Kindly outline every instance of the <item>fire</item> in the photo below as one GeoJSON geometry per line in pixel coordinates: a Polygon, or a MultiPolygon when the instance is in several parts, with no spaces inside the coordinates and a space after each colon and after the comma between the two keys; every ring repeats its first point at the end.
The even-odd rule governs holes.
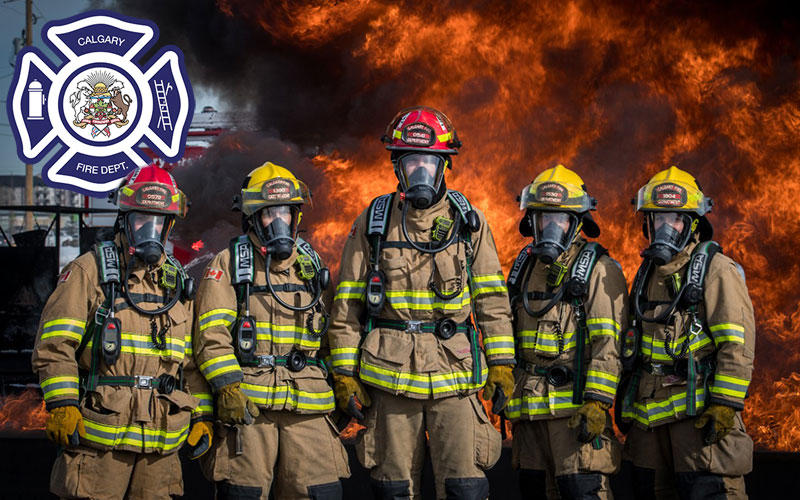
{"type": "MultiPolygon", "coordinates": [[[[264,116],[265,129],[277,130],[280,140],[299,147],[314,166],[301,172],[315,195],[314,208],[303,214],[307,237],[334,271],[352,223],[373,198],[396,187],[388,154],[377,139],[395,112],[408,105],[425,104],[445,111],[465,144],[447,176],[448,187],[462,191],[487,216],[505,272],[525,241],[516,230],[520,215],[514,198],[539,171],[561,162],[579,173],[599,203],[594,217],[603,231],[599,239],[632,280],[640,261],[639,252],[647,244],[629,201],[652,174],[673,164],[694,173],[715,203],[710,219],[724,251],[743,266],[756,313],[758,342],[755,372],[744,417],[759,448],[800,451],[800,414],[796,409],[800,372],[800,352],[792,348],[800,339],[800,265],[796,258],[800,212],[800,87],[791,29],[783,25],[763,26],[751,10],[688,5],[675,8],[662,2],[642,4],[580,0],[537,2],[390,2],[383,0],[311,0],[271,2],[217,0],[219,12],[260,34],[247,40],[265,53],[247,60],[246,70],[214,77],[222,89],[246,81],[264,116]]],[[[247,148],[233,136],[221,138],[227,148],[242,151],[247,148]]]]}
{"type": "Polygon", "coordinates": [[[45,427],[45,423],[47,415],[44,402],[38,390],[30,388],[21,393],[0,398],[0,431],[24,431],[43,430],[45,427]]]}
{"type": "Polygon", "coordinates": [[[205,244],[204,244],[203,240],[198,240],[191,244],[191,246],[192,250],[197,251],[199,251],[204,248],[205,244]]]}

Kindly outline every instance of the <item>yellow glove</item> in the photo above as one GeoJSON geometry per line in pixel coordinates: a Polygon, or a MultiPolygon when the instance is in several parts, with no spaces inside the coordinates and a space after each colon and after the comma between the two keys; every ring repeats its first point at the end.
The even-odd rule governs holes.
{"type": "Polygon", "coordinates": [[[200,421],[193,424],[187,439],[187,444],[192,449],[189,455],[190,460],[197,459],[209,450],[212,442],[214,432],[212,423],[207,421],[200,421]]]}
{"type": "Polygon", "coordinates": [[[218,392],[217,399],[217,415],[220,420],[228,424],[251,424],[260,413],[257,407],[241,390],[239,382],[235,382],[221,388],[218,392]]]}
{"type": "Polygon", "coordinates": [[[731,407],[719,404],[711,404],[696,420],[694,426],[699,429],[708,426],[704,438],[705,444],[710,445],[718,442],[725,437],[734,426],[735,409],[731,407]]]}
{"type": "Polygon", "coordinates": [[[514,391],[515,385],[513,374],[513,365],[494,365],[488,367],[488,377],[484,388],[482,397],[486,401],[491,401],[497,394],[497,399],[492,408],[492,413],[499,414],[506,405],[514,391]]]}
{"type": "Polygon", "coordinates": [[[576,428],[584,423],[586,428],[582,428],[579,434],[579,441],[586,443],[590,442],[602,434],[605,428],[607,412],[611,405],[607,403],[595,400],[586,400],[583,405],[570,419],[568,423],[568,428],[576,428]]]}
{"type": "Polygon", "coordinates": [[[85,437],[86,433],[81,413],[77,406],[63,406],[55,408],[48,413],[48,417],[46,423],[46,434],[49,439],[59,445],[66,447],[71,444],[77,446],[79,443],[79,437],[85,437]]]}
{"type": "Polygon", "coordinates": [[[334,392],[339,408],[346,413],[360,420],[364,417],[357,404],[359,401],[363,408],[371,406],[371,400],[366,390],[359,380],[355,377],[334,372],[333,374],[334,382],[334,392]]]}

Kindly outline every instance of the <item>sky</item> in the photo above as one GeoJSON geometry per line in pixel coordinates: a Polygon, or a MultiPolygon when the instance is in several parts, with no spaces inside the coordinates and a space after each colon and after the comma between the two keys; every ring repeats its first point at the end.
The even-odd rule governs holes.
{"type": "MultiPolygon", "coordinates": [[[[25,27],[25,0],[0,0],[0,110],[0,175],[25,174],[25,164],[17,157],[15,144],[6,110],[6,102],[14,71],[13,38],[22,36],[22,31],[25,27]]],[[[33,29],[33,45],[41,50],[54,62],[58,60],[50,49],[43,43],[41,30],[47,22],[72,16],[88,9],[90,2],[85,0],[33,0],[33,11],[36,20],[33,29]]],[[[194,88],[197,109],[202,109],[202,106],[209,105],[215,106],[219,110],[220,104],[214,95],[199,88],[194,88]]],[[[49,156],[34,166],[34,174],[40,174],[42,167],[48,162],[49,156]]]]}

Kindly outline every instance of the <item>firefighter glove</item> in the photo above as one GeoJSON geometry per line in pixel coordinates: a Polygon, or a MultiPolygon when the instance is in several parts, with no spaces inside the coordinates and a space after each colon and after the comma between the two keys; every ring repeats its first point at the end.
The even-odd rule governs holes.
{"type": "Polygon", "coordinates": [[[81,413],[77,406],[70,405],[55,408],[49,412],[46,424],[46,433],[48,438],[52,441],[61,446],[66,447],[70,445],[77,446],[79,443],[79,437],[85,437],[86,433],[81,413]]]}
{"type": "Polygon", "coordinates": [[[357,403],[360,403],[362,407],[367,407],[371,405],[371,400],[366,390],[359,380],[355,377],[334,372],[333,374],[334,382],[334,391],[338,406],[343,411],[359,420],[363,420],[363,415],[357,403]]]}
{"type": "Polygon", "coordinates": [[[581,432],[579,437],[579,441],[587,443],[595,439],[603,433],[606,425],[607,411],[611,405],[605,402],[594,400],[587,400],[570,419],[568,423],[568,428],[576,428],[581,426],[581,432]]]}
{"type": "Polygon", "coordinates": [[[735,410],[731,407],[719,404],[712,404],[695,420],[695,427],[699,429],[705,428],[704,440],[707,445],[717,443],[727,435],[734,425],[735,410]]]}
{"type": "Polygon", "coordinates": [[[238,424],[251,424],[260,413],[257,407],[241,390],[239,382],[234,382],[223,387],[218,391],[217,400],[217,416],[222,422],[233,425],[238,424]]]}
{"type": "Polygon", "coordinates": [[[483,390],[483,399],[487,401],[496,399],[492,411],[497,414],[505,407],[509,397],[513,394],[515,384],[512,369],[512,365],[494,365],[488,367],[488,376],[487,381],[483,390]]]}
{"type": "Polygon", "coordinates": [[[187,443],[190,448],[189,458],[193,460],[198,458],[204,454],[209,450],[212,443],[213,435],[213,423],[206,421],[198,421],[193,424],[187,439],[187,443]]]}

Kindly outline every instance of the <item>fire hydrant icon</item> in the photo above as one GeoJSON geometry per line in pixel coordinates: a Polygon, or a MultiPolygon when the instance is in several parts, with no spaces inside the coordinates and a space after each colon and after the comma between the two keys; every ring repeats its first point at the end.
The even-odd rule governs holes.
{"type": "Polygon", "coordinates": [[[32,120],[44,120],[43,110],[46,99],[46,97],[43,92],[43,87],[41,83],[34,79],[29,85],[27,90],[28,94],[28,114],[27,119],[32,120]]]}

